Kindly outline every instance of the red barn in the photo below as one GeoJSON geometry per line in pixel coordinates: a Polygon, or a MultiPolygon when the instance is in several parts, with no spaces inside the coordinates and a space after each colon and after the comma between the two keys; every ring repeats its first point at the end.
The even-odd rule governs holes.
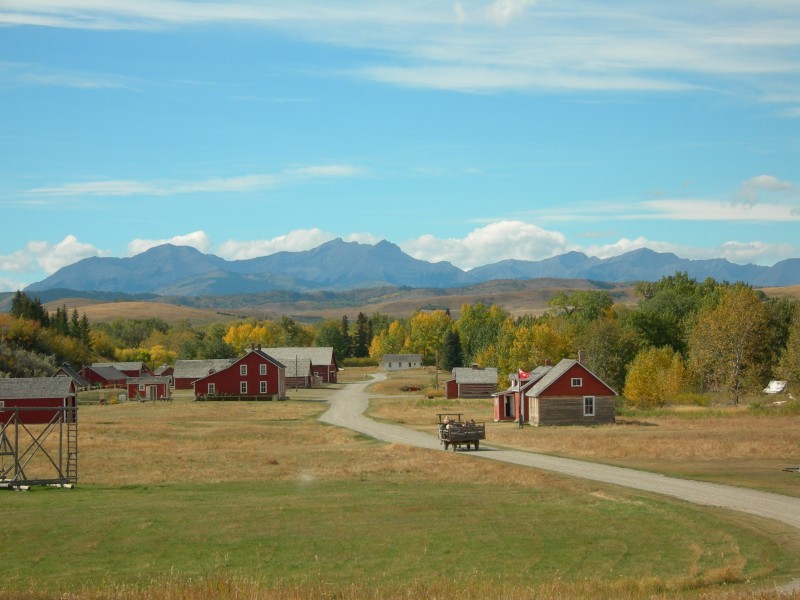
{"type": "Polygon", "coordinates": [[[617,393],[578,360],[563,359],[533,384],[524,396],[530,401],[530,417],[532,425],[588,425],[615,423],[615,401],[617,393]]]}
{"type": "Polygon", "coordinates": [[[194,391],[196,400],[223,399],[252,400],[270,400],[274,398],[281,400],[286,399],[286,369],[284,365],[263,351],[260,347],[249,350],[244,356],[223,369],[201,378],[194,382],[194,391]]]}
{"type": "Polygon", "coordinates": [[[525,395],[529,389],[547,373],[553,367],[547,366],[541,366],[530,372],[520,371],[509,376],[512,385],[506,390],[493,394],[495,399],[494,408],[494,422],[501,422],[507,421],[518,422],[521,410],[523,423],[530,422],[530,404],[525,395]]]}
{"type": "Polygon", "coordinates": [[[97,386],[106,388],[123,387],[128,377],[113,366],[93,366],[84,367],[79,374],[93,386],[97,386]]]}
{"type": "Polygon", "coordinates": [[[172,374],[175,390],[192,389],[194,382],[211,374],[229,367],[235,361],[232,359],[220,359],[190,360],[177,360],[172,374]]]}
{"type": "Polygon", "coordinates": [[[154,377],[143,377],[129,378],[126,383],[127,391],[127,396],[129,400],[153,401],[160,400],[171,400],[171,378],[168,376],[154,377]]]}
{"type": "Polygon", "coordinates": [[[68,377],[47,377],[43,378],[0,378],[0,423],[7,423],[15,414],[19,414],[19,422],[26,424],[48,424],[65,412],[57,409],[74,409],[67,414],[68,419],[74,421],[76,417],[76,390],[74,381],[68,377]]]}
{"type": "Polygon", "coordinates": [[[311,360],[311,362],[314,379],[326,383],[337,383],[337,374],[339,370],[334,351],[332,347],[277,347],[275,348],[265,348],[264,352],[273,357],[285,365],[289,365],[293,361],[311,360]]]}
{"type": "Polygon", "coordinates": [[[128,377],[140,377],[151,376],[154,374],[150,368],[144,363],[140,361],[130,361],[126,362],[98,363],[93,363],[91,367],[113,367],[128,377]]]}

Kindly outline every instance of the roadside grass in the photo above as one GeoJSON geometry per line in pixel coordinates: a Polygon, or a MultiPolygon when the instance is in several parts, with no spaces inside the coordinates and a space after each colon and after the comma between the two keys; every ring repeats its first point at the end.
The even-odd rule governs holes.
{"type": "Polygon", "coordinates": [[[372,399],[369,411],[370,416],[436,434],[436,412],[454,411],[487,424],[487,444],[630,467],[675,476],[753,488],[800,497],[800,480],[796,474],[782,471],[787,467],[800,466],[800,413],[793,402],[780,406],[741,404],[737,406],[682,406],[646,411],[621,410],[615,425],[584,427],[520,427],[515,423],[493,423],[493,401],[486,399],[431,400],[419,393],[403,397],[372,399]]]}
{"type": "MultiPolygon", "coordinates": [[[[192,403],[181,398],[171,403],[130,403],[83,406],[80,411],[80,483],[75,490],[42,489],[0,495],[5,519],[0,532],[0,563],[5,567],[0,599],[69,598],[223,598],[605,598],[698,597],[759,598],[757,591],[800,575],[800,535],[774,522],[511,465],[477,461],[460,453],[436,452],[376,442],[350,431],[321,424],[315,419],[325,408],[314,391],[298,391],[293,400],[282,402],[192,403]]],[[[430,406],[419,406],[419,415],[429,414],[430,406]]],[[[399,404],[414,404],[399,395],[399,404]]]]}

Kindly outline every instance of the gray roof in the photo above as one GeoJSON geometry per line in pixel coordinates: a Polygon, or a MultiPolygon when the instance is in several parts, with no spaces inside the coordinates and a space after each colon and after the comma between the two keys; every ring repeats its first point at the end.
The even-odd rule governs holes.
{"type": "Polygon", "coordinates": [[[175,364],[173,376],[176,379],[198,379],[206,376],[213,372],[224,370],[234,363],[234,359],[207,359],[205,360],[177,360],[175,364]]]}
{"type": "Polygon", "coordinates": [[[171,377],[165,376],[147,376],[143,377],[132,377],[127,379],[127,385],[136,384],[141,384],[158,385],[156,384],[169,385],[171,382],[171,377]]]}
{"type": "Polygon", "coordinates": [[[285,365],[290,361],[297,359],[309,359],[313,365],[329,366],[335,362],[333,347],[276,347],[274,348],[262,348],[261,351],[276,359],[285,365]]]}
{"type": "Polygon", "coordinates": [[[134,362],[130,361],[128,362],[105,362],[107,363],[100,362],[94,363],[91,365],[93,368],[100,367],[113,367],[120,371],[140,370],[145,368],[144,362],[138,361],[134,362]]]}
{"type": "Polygon", "coordinates": [[[300,359],[296,360],[292,359],[283,363],[285,367],[285,377],[289,378],[304,377],[309,377],[312,373],[312,364],[310,359],[300,359]]]}
{"type": "Polygon", "coordinates": [[[90,384],[83,376],[68,363],[63,363],[54,375],[55,376],[67,376],[71,378],[75,381],[76,385],[80,387],[88,387],[90,384]],[[61,371],[65,375],[58,375],[61,371]]]}
{"type": "Polygon", "coordinates": [[[452,370],[453,378],[460,384],[491,384],[496,385],[498,380],[498,373],[497,368],[493,367],[479,368],[465,368],[457,367],[452,370]]]}
{"type": "Polygon", "coordinates": [[[0,378],[0,399],[6,400],[17,399],[56,398],[65,398],[72,395],[72,387],[73,381],[67,377],[40,377],[38,378],[0,378]]]}
{"type": "Polygon", "coordinates": [[[382,362],[407,362],[405,361],[421,362],[422,359],[421,354],[385,354],[382,359],[382,362]]]}
{"type": "Polygon", "coordinates": [[[104,366],[91,365],[90,369],[108,381],[124,381],[128,376],[126,375],[113,366],[108,365],[104,366]]]}

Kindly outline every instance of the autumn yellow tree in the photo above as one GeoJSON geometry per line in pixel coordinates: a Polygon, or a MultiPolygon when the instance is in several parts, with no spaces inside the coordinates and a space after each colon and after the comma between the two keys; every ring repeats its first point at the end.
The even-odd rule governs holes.
{"type": "Polygon", "coordinates": [[[407,347],[410,327],[407,321],[403,320],[395,320],[390,323],[388,330],[383,331],[373,337],[369,350],[369,356],[376,359],[380,359],[385,354],[396,354],[401,352],[407,347]]]}
{"type": "Polygon", "coordinates": [[[433,359],[443,348],[445,337],[452,326],[452,321],[450,315],[442,309],[430,312],[419,311],[410,318],[410,330],[408,344],[410,351],[420,353],[424,361],[433,359]]]}
{"type": "Polygon", "coordinates": [[[781,355],[777,366],[775,370],[778,377],[795,383],[800,382],[800,305],[795,307],[786,346],[781,355]]]}
{"type": "Polygon", "coordinates": [[[662,348],[650,348],[640,351],[633,360],[629,367],[623,394],[631,406],[645,409],[663,406],[669,402],[671,398],[684,391],[688,380],[687,371],[683,359],[679,353],[667,346],[662,348]]]}

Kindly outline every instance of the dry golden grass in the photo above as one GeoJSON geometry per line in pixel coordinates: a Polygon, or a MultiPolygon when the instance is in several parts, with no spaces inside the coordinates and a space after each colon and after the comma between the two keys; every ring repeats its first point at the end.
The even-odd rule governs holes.
{"type": "MultiPolygon", "coordinates": [[[[315,401],[198,403],[176,401],[171,403],[126,403],[108,406],[83,406],[80,410],[80,481],[84,484],[114,485],[146,485],[203,482],[212,483],[265,481],[363,480],[422,481],[461,480],[466,466],[452,453],[435,453],[400,445],[383,445],[366,441],[362,436],[348,430],[321,425],[315,419],[327,406],[315,401]]],[[[481,461],[471,461],[466,468],[481,481],[489,484],[515,482],[526,485],[572,485],[556,477],[522,468],[498,469],[481,461]]]]}
{"type": "MultiPolygon", "coordinates": [[[[487,443],[530,451],[597,461],[669,474],[729,483],[800,496],[800,479],[781,470],[787,466],[800,466],[800,416],[763,416],[750,414],[745,406],[713,411],[715,416],[708,416],[708,410],[700,408],[678,408],[673,416],[648,417],[642,420],[619,418],[616,425],[589,427],[520,427],[515,423],[493,423],[493,400],[428,400],[424,393],[410,393],[397,398],[381,398],[371,401],[370,416],[436,434],[436,412],[458,412],[487,424],[487,443]]],[[[385,396],[401,382],[405,385],[411,375],[407,372],[400,377],[391,374],[387,382],[372,389],[377,395],[385,396]]]]}
{"type": "Polygon", "coordinates": [[[136,319],[159,318],[169,322],[174,322],[186,320],[196,325],[205,325],[216,322],[227,322],[237,319],[233,315],[222,313],[214,310],[193,308],[155,302],[117,302],[105,303],[79,298],[60,300],[47,304],[46,308],[51,312],[65,303],[70,311],[76,307],[81,314],[85,313],[90,321],[94,323],[101,322],[107,323],[119,319],[136,319]]]}

